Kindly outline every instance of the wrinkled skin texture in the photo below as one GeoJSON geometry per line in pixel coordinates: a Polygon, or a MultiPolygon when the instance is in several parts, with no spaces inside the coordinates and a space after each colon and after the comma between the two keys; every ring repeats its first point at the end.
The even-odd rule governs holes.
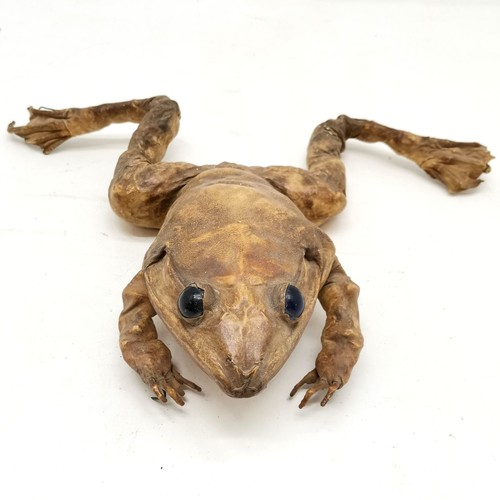
{"type": "Polygon", "coordinates": [[[125,360],[151,388],[157,400],[167,402],[167,396],[182,406],[185,387],[200,391],[197,385],[181,376],[172,363],[170,351],[158,336],[152,319],[156,314],[207,374],[231,397],[250,397],[262,390],[288,359],[306,326],[318,298],[327,315],[321,338],[322,346],[313,369],[294,386],[292,396],[305,385],[309,386],[299,406],[303,407],[319,391],[323,407],[348,380],[363,345],[357,303],[359,290],[340,266],[333,243],[318,226],[345,207],[345,169],[339,155],[350,137],[367,142],[383,141],[397,153],[409,158],[454,193],[479,185],[479,175],[489,170],[488,162],[492,157],[482,145],[422,137],[365,120],[352,119],[344,115],[321,124],[313,131],[307,154],[308,170],[291,167],[248,167],[227,163],[203,166],[161,162],[167,147],[179,130],[179,105],[166,97],[55,111],[30,109],[30,123],[21,127],[10,124],[8,130],[49,153],[71,137],[98,130],[112,123],[139,122],[127,151],[120,156],[109,190],[110,205],[117,214],[135,225],[160,229],[140,269],[123,293],[124,308],[119,319],[120,345],[125,360]],[[188,303],[196,317],[187,317],[180,298],[186,289],[199,291],[194,303],[188,303]],[[300,301],[287,295],[289,284],[300,291],[300,301]]]}

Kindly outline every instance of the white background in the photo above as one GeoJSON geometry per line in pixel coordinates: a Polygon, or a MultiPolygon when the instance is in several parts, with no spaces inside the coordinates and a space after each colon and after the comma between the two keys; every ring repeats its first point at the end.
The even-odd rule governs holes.
{"type": "MultiPolygon", "coordinates": [[[[155,233],[131,227],[117,219],[107,204],[107,187],[118,156],[126,148],[133,126],[123,125],[71,141],[48,157],[7,133],[0,134],[2,311],[0,376],[2,404],[0,415],[1,498],[8,498],[198,498],[398,498],[499,498],[500,443],[499,282],[500,186],[497,163],[478,190],[455,196],[384,146],[350,142],[344,156],[348,175],[348,207],[324,228],[334,240],[345,269],[361,287],[360,308],[366,347],[349,383],[322,409],[317,398],[301,411],[287,393],[314,364],[324,317],[319,306],[297,350],[265,391],[255,398],[240,401],[226,397],[161,328],[181,373],[204,387],[201,395],[188,391],[185,408],[151,402],[149,390],[123,361],[116,341],[122,289],[135,273],[155,233]]],[[[73,107],[166,94],[180,102],[183,117],[180,133],[165,158],[201,164],[228,161],[254,165],[283,164],[304,166],[307,141],[316,124],[343,113],[426,135],[483,143],[500,156],[500,7],[497,1],[335,1],[319,0],[193,1],[56,1],[0,0],[0,115],[3,128],[12,120],[27,122],[26,106],[73,107]]]]}

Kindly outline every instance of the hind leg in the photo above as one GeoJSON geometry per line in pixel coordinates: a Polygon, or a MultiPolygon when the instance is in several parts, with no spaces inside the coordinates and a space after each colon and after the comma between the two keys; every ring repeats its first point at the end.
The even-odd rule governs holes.
{"type": "Polygon", "coordinates": [[[443,183],[451,194],[478,186],[481,182],[480,175],[490,171],[488,163],[493,157],[483,145],[472,142],[459,142],[420,136],[363,119],[355,119],[342,115],[334,120],[329,120],[317,126],[311,137],[307,153],[308,171],[291,167],[268,167],[261,170],[261,174],[281,192],[288,196],[301,210],[308,219],[317,224],[323,223],[330,217],[340,212],[345,205],[345,168],[340,156],[345,147],[346,140],[354,138],[366,142],[384,142],[397,153],[413,161],[429,175],[443,183]]]}
{"type": "Polygon", "coordinates": [[[344,164],[340,157],[345,145],[345,139],[340,135],[319,133],[317,128],[311,137],[307,153],[307,170],[294,167],[273,166],[257,169],[256,173],[267,179],[276,189],[291,199],[294,203],[311,222],[320,225],[333,216],[342,211],[346,204],[346,180],[344,164]]]}
{"type": "Polygon", "coordinates": [[[182,162],[170,163],[160,162],[169,144],[178,132],[180,114],[177,104],[173,101],[162,98],[146,113],[132,137],[127,151],[119,159],[109,189],[109,200],[114,211],[121,217],[134,224],[144,227],[160,228],[168,210],[180,190],[189,181],[207,168],[182,162]]]}
{"type": "MultiPolygon", "coordinates": [[[[116,213],[132,223],[145,227],[160,228],[169,207],[182,187],[203,169],[186,163],[160,163],[168,145],[178,132],[180,112],[177,103],[165,97],[156,97],[151,99],[104,105],[84,109],[72,108],[58,111],[30,109],[30,123],[23,127],[9,126],[9,131],[23,137],[29,143],[40,146],[46,154],[50,152],[69,138],[100,129],[112,123],[138,122],[139,126],[132,137],[127,151],[120,156],[109,190],[109,197],[112,207],[116,213]]],[[[143,273],[139,272],[125,289],[123,293],[124,307],[119,320],[120,346],[124,359],[151,388],[159,401],[166,402],[168,396],[178,404],[183,405],[184,386],[200,391],[197,385],[182,377],[172,364],[170,351],[159,338],[152,319],[156,314],[149,298],[143,273]]]]}
{"type": "Polygon", "coordinates": [[[153,97],[153,98],[100,105],[86,108],[70,108],[59,110],[46,108],[36,109],[32,107],[28,108],[30,120],[26,126],[15,127],[15,122],[9,123],[8,132],[13,133],[25,139],[27,143],[39,146],[47,155],[70,138],[99,130],[113,123],[122,123],[129,122],[140,123],[151,107],[161,101],[171,101],[165,97],[153,97]]]}
{"type": "MultiPolygon", "coordinates": [[[[456,192],[479,185],[478,177],[489,170],[487,162],[492,158],[484,146],[476,143],[461,143],[418,136],[365,120],[357,120],[341,115],[337,120],[330,120],[318,126],[312,134],[307,155],[308,171],[287,168],[271,167],[263,170],[263,175],[279,190],[288,196],[311,221],[319,224],[342,209],[345,202],[345,169],[340,157],[347,139],[354,138],[367,142],[381,141],[387,144],[396,152],[414,161],[425,171],[445,184],[450,192],[456,192]]],[[[329,276],[319,292],[319,299],[328,316],[321,338],[322,348],[316,359],[315,367],[292,390],[291,397],[304,385],[310,385],[299,406],[304,407],[313,395],[321,391],[326,391],[320,405],[326,405],[335,392],[347,382],[363,345],[363,339],[360,328],[357,302],[359,289],[345,273],[337,259],[333,265],[329,276]]]]}
{"type": "Polygon", "coordinates": [[[16,127],[13,122],[8,126],[8,131],[24,138],[27,143],[39,146],[46,155],[72,137],[99,130],[113,123],[135,122],[140,124],[131,139],[127,151],[120,156],[109,190],[109,197],[112,208],[120,216],[132,223],[144,227],[159,228],[164,220],[165,215],[178,192],[189,180],[204,169],[187,163],[160,163],[168,146],[178,132],[180,112],[176,102],[165,96],[101,105],[87,108],[70,108],[62,110],[37,110],[29,107],[30,121],[26,126],[16,127]]]}

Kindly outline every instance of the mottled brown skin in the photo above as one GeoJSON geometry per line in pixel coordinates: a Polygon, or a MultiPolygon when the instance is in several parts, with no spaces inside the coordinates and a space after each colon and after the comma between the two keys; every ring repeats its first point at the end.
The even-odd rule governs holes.
{"type": "Polygon", "coordinates": [[[343,116],[320,124],[313,132],[307,154],[308,170],[291,167],[248,167],[227,163],[203,166],[161,162],[167,147],[178,132],[180,113],[176,102],[162,96],[80,109],[37,110],[30,108],[30,122],[22,128],[9,124],[8,130],[49,153],[69,138],[100,129],[112,123],[131,122],[139,123],[126,152],[121,155],[109,190],[110,205],[118,215],[136,225],[159,229],[158,235],[146,255],[141,269],[123,292],[124,308],[119,319],[120,345],[125,360],[152,389],[159,401],[167,402],[167,395],[179,404],[183,404],[184,386],[201,391],[197,385],[183,378],[173,366],[169,349],[158,337],[152,318],[158,314],[169,330],[206,372],[232,397],[248,397],[257,394],[280,369],[296,345],[319,299],[327,316],[321,339],[322,346],[314,367],[291,391],[292,396],[304,385],[310,385],[299,407],[304,406],[315,393],[323,391],[322,406],[348,381],[363,344],[360,328],[357,301],[359,289],[346,274],[338,261],[333,243],[318,226],[345,207],[345,170],[339,155],[350,137],[368,142],[383,141],[396,152],[413,160],[426,172],[443,183],[453,193],[477,186],[481,173],[489,171],[488,161],[493,157],[478,143],[460,143],[418,136],[368,121],[343,116]],[[203,316],[192,319],[184,318],[179,312],[178,299],[183,290],[193,283],[203,290],[203,316]],[[285,290],[290,283],[298,288],[304,297],[304,309],[299,318],[292,318],[285,310],[285,290]]]}

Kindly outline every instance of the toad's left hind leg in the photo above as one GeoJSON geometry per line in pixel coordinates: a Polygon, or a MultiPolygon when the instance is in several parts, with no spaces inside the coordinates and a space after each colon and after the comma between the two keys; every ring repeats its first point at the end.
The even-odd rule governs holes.
{"type": "Polygon", "coordinates": [[[493,157],[484,145],[473,142],[459,142],[416,135],[405,131],[391,128],[369,120],[350,118],[344,114],[333,120],[329,120],[317,126],[312,135],[308,146],[307,159],[308,171],[291,167],[268,167],[260,170],[259,174],[264,177],[278,190],[291,199],[310,221],[321,224],[344,208],[346,202],[345,193],[345,168],[340,156],[348,139],[355,139],[365,142],[382,142],[392,148],[396,153],[413,161],[430,176],[444,184],[450,193],[457,193],[478,186],[481,181],[479,177],[490,170],[488,163],[493,157]]]}
{"type": "MultiPolygon", "coordinates": [[[[319,224],[342,209],[345,203],[345,169],[340,157],[347,140],[353,138],[367,142],[384,142],[397,153],[411,159],[432,177],[438,179],[453,193],[477,186],[480,182],[479,175],[489,171],[488,161],[493,158],[485,147],[477,143],[459,143],[447,140],[424,137],[387,127],[372,121],[355,119],[343,115],[321,124],[313,131],[308,150],[308,171],[291,168],[267,167],[260,172],[277,189],[289,197],[310,221],[319,224]]],[[[320,404],[325,405],[336,391],[346,383],[357,360],[363,343],[359,322],[357,300],[359,288],[350,280],[336,259],[326,281],[319,292],[319,299],[327,314],[327,319],[322,335],[322,349],[317,357],[315,367],[292,390],[292,396],[305,384],[311,384],[300,404],[302,408],[316,392],[327,390],[320,404]]]]}

